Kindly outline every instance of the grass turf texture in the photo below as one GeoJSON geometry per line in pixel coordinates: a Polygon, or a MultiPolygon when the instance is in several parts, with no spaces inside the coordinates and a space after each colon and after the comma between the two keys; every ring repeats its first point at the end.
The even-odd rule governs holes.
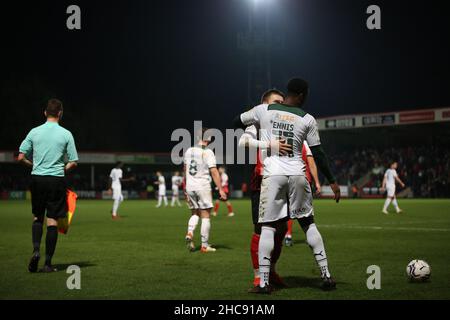
{"type": "MultiPolygon", "coordinates": [[[[125,201],[119,209],[124,219],[112,222],[109,214],[112,201],[79,201],[76,214],[68,235],[59,237],[54,263],[61,271],[53,274],[28,274],[27,266],[31,253],[31,223],[30,204],[25,201],[0,201],[0,291],[0,299],[450,299],[450,200],[399,200],[404,214],[381,214],[382,200],[343,200],[339,205],[330,200],[319,200],[315,202],[317,224],[325,241],[331,271],[337,282],[337,291],[324,292],[319,289],[319,273],[299,225],[294,225],[294,247],[284,247],[277,269],[291,287],[276,292],[270,296],[251,295],[247,293],[253,278],[249,252],[250,239],[252,232],[249,200],[233,201],[236,217],[228,218],[223,204],[218,217],[212,217],[211,243],[219,250],[214,253],[187,252],[184,240],[189,212],[186,207],[155,209],[155,201],[125,201]],[[426,260],[432,267],[431,281],[424,283],[409,283],[404,270],[409,261],[416,258],[426,260]],[[81,266],[81,290],[68,290],[65,283],[69,275],[64,269],[73,264],[81,266]],[[381,290],[368,290],[366,268],[374,264],[381,267],[381,290]]],[[[200,224],[196,232],[196,244],[199,244],[200,224]]],[[[40,252],[45,252],[45,231],[40,252]]]]}

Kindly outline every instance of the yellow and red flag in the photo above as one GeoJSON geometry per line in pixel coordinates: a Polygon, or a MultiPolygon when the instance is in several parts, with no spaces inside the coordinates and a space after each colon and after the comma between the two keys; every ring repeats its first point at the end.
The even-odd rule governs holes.
{"type": "Polygon", "coordinates": [[[67,215],[66,217],[58,220],[58,232],[62,234],[67,234],[70,225],[74,215],[76,207],[76,203],[77,195],[76,193],[69,189],[67,189],[67,206],[68,210],[67,215]]]}

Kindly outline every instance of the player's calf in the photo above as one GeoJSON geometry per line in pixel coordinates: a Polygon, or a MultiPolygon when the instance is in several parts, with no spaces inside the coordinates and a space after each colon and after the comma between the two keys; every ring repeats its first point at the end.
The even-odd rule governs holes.
{"type": "Polygon", "coordinates": [[[260,285],[261,289],[269,285],[270,279],[271,264],[272,256],[272,252],[274,248],[274,240],[276,229],[271,226],[263,226],[262,229],[259,244],[259,248],[258,252],[259,258],[260,285]]]}
{"type": "Polygon", "coordinates": [[[323,282],[321,287],[325,290],[331,290],[336,287],[336,283],[332,278],[328,268],[328,264],[327,257],[323,240],[320,233],[315,225],[313,216],[304,218],[298,219],[299,222],[306,235],[306,240],[312,251],[315,259],[320,271],[322,280],[323,282]]]}

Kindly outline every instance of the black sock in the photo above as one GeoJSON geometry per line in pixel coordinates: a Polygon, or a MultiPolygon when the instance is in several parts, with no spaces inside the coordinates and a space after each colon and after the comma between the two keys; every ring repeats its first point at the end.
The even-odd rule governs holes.
{"type": "Polygon", "coordinates": [[[57,240],[58,234],[57,227],[55,226],[48,226],[47,228],[46,243],[46,248],[45,265],[51,266],[51,260],[55,251],[57,240]]]}
{"type": "Polygon", "coordinates": [[[35,220],[32,225],[32,237],[33,249],[35,253],[40,251],[41,237],[42,239],[43,229],[43,222],[38,220],[35,220]]]}

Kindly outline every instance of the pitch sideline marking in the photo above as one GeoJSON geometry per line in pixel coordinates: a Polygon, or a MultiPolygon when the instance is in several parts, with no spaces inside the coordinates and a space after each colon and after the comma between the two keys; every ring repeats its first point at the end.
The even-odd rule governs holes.
{"type": "Polygon", "coordinates": [[[340,224],[336,225],[332,225],[320,224],[319,227],[326,228],[337,228],[358,229],[379,230],[388,230],[411,231],[415,231],[446,232],[450,232],[450,228],[431,228],[409,227],[390,227],[372,226],[350,225],[340,224]]]}

